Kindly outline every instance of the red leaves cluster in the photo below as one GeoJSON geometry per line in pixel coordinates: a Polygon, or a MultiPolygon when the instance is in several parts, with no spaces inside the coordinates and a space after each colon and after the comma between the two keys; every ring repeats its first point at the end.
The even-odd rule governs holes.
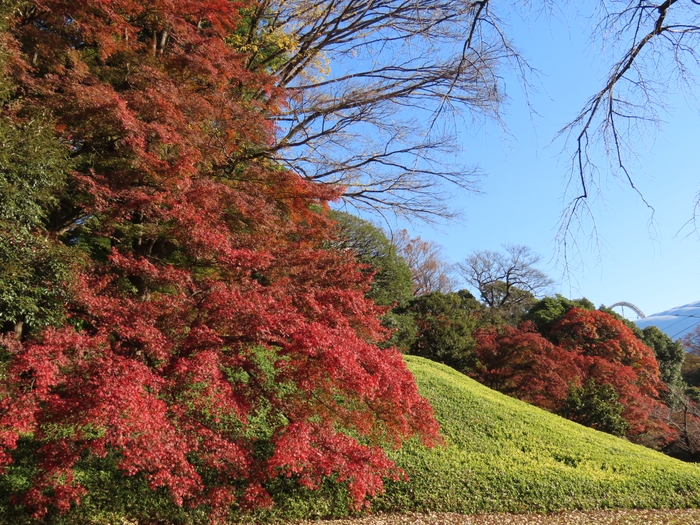
{"type": "Polygon", "coordinates": [[[51,505],[62,511],[78,501],[83,492],[72,471],[84,456],[116,455],[121,472],[145,477],[152,487],[167,487],[175,504],[206,505],[223,515],[233,502],[245,508],[270,504],[266,483],[277,476],[291,476],[310,488],[331,474],[347,484],[356,506],[381,489],[383,478],[400,474],[380,448],[419,434],[428,444],[437,439],[437,426],[428,403],[419,396],[412,377],[396,350],[381,350],[374,344],[388,335],[378,322],[381,311],[364,297],[370,283],[349,254],[327,249],[332,229],[326,215],[327,201],[338,195],[324,186],[311,184],[265,160],[255,160],[255,147],[271,139],[268,115],[279,102],[270,77],[244,69],[242,57],[224,41],[236,28],[242,3],[218,0],[75,2],[35,1],[12,21],[6,38],[17,52],[10,59],[19,98],[12,110],[19,119],[28,106],[45,107],[56,121],[56,128],[75,156],[78,168],[71,181],[72,195],[54,235],[68,235],[72,246],[110,245],[104,258],[97,253],[81,271],[66,326],[46,331],[34,340],[5,344],[13,353],[0,394],[0,464],[7,465],[21,435],[36,440],[39,472],[21,501],[41,517],[51,505]],[[255,450],[262,443],[269,445],[267,455],[255,450]]]}
{"type": "Polygon", "coordinates": [[[518,329],[507,326],[482,330],[476,334],[477,344],[476,352],[482,367],[474,375],[487,385],[551,411],[558,411],[572,388],[580,387],[592,379],[598,385],[609,385],[613,387],[624,409],[622,416],[630,425],[629,435],[633,436],[654,430],[664,425],[650,416],[663,411],[659,396],[663,386],[659,376],[659,368],[652,350],[645,345],[621,322],[604,312],[573,308],[554,326],[549,334],[538,334],[531,323],[523,323],[518,329]]]}
{"type": "Polygon", "coordinates": [[[525,323],[518,328],[506,326],[481,330],[476,333],[476,351],[480,364],[480,369],[475,374],[478,379],[489,387],[549,410],[556,411],[566,397],[571,384],[578,380],[577,371],[572,365],[572,354],[550,342],[535,331],[532,323],[525,323]]]}
{"type": "Polygon", "coordinates": [[[576,355],[576,364],[582,375],[582,380],[595,379],[598,384],[611,384],[619,396],[619,400],[625,408],[623,416],[631,426],[629,433],[633,435],[651,430],[654,425],[650,420],[650,415],[660,407],[659,394],[665,388],[660,378],[658,364],[652,350],[634,335],[632,331],[621,322],[601,311],[574,308],[559,322],[553,327],[550,337],[559,342],[559,345],[576,355]]]}

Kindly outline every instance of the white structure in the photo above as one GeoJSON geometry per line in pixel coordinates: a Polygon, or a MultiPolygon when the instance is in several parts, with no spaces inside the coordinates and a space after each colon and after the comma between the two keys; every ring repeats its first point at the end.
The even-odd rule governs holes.
{"type": "Polygon", "coordinates": [[[693,330],[700,322],[700,300],[686,305],[677,307],[642,318],[633,322],[640,328],[644,328],[651,325],[656,326],[674,340],[680,339],[693,330]]]}
{"type": "Polygon", "coordinates": [[[645,317],[644,313],[637,307],[631,303],[622,301],[624,302],[619,302],[614,304],[610,306],[611,310],[617,307],[621,308],[622,312],[622,316],[625,317],[624,309],[629,308],[637,314],[637,320],[645,317]]]}

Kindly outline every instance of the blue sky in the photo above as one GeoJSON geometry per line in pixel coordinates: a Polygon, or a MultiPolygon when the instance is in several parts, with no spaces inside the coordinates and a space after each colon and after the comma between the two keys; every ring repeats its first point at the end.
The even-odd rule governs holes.
{"type": "Polygon", "coordinates": [[[503,76],[510,100],[503,111],[507,132],[491,121],[460,127],[460,160],[479,165],[487,175],[480,184],[484,194],[472,195],[455,191],[452,206],[463,209],[465,218],[461,223],[445,223],[436,229],[419,224],[404,225],[414,234],[441,244],[447,259],[457,263],[473,250],[498,250],[503,243],[526,244],[543,257],[540,268],[559,282],[553,291],[569,297],[587,297],[597,305],[626,301],[635,304],[647,315],[700,299],[700,233],[684,225],[692,218],[695,199],[700,191],[700,145],[697,140],[700,121],[698,107],[678,93],[667,93],[668,110],[660,131],[636,146],[640,154],[633,171],[635,182],[655,210],[654,216],[635,193],[615,179],[601,178],[602,197],[592,202],[598,236],[592,236],[590,223],[584,223],[575,240],[579,243],[565,272],[556,239],[568,169],[568,157],[562,140],[552,142],[557,131],[576,116],[588,98],[601,87],[608,71],[598,43],[591,43],[589,21],[572,10],[563,14],[511,20],[511,35],[517,48],[540,73],[537,92],[530,92],[531,111],[515,76],[503,76]]]}

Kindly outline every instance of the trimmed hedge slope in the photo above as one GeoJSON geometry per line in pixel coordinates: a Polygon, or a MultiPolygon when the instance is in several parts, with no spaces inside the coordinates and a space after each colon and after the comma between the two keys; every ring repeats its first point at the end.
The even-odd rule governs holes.
{"type": "MultiPolygon", "coordinates": [[[[388,453],[410,476],[410,482],[386,482],[386,493],[372,501],[372,511],[399,512],[515,513],[605,509],[652,509],[700,507],[700,466],[687,464],[618,438],[586,428],[489,389],[446,366],[422,358],[406,356],[406,360],[417,381],[420,391],[433,405],[447,445],[430,450],[415,442],[409,442],[402,449],[388,453]]],[[[162,490],[150,491],[144,479],[119,475],[108,458],[87,464],[79,474],[81,482],[90,489],[81,506],[66,515],[53,514],[49,522],[53,525],[111,525],[115,523],[167,523],[175,525],[206,525],[209,521],[204,513],[174,506],[162,490]]],[[[269,487],[277,504],[272,508],[238,516],[242,522],[253,523],[325,518],[341,518],[348,515],[349,497],[344,487],[329,480],[317,491],[310,491],[287,479],[280,479],[269,487]]],[[[32,521],[17,514],[7,495],[11,485],[22,482],[24,470],[32,466],[20,464],[8,475],[0,477],[0,523],[28,524],[32,521]]]]}
{"type": "Polygon", "coordinates": [[[700,466],[684,463],[651,450],[582,426],[491,390],[446,366],[418,357],[406,356],[409,367],[415,376],[421,392],[433,405],[447,443],[445,447],[430,450],[411,442],[391,456],[410,476],[410,483],[387,483],[387,493],[373,502],[373,510],[396,511],[447,511],[465,513],[500,512],[541,512],[584,509],[700,507],[700,466]]]}

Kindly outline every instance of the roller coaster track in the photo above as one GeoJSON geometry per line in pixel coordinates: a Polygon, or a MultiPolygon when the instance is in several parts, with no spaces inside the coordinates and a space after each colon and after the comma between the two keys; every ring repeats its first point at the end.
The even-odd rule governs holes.
{"type": "Polygon", "coordinates": [[[635,312],[637,314],[638,318],[642,318],[646,317],[642,311],[637,307],[631,303],[622,301],[623,302],[618,302],[610,306],[611,310],[612,309],[619,306],[620,307],[625,307],[629,308],[635,312]]]}

